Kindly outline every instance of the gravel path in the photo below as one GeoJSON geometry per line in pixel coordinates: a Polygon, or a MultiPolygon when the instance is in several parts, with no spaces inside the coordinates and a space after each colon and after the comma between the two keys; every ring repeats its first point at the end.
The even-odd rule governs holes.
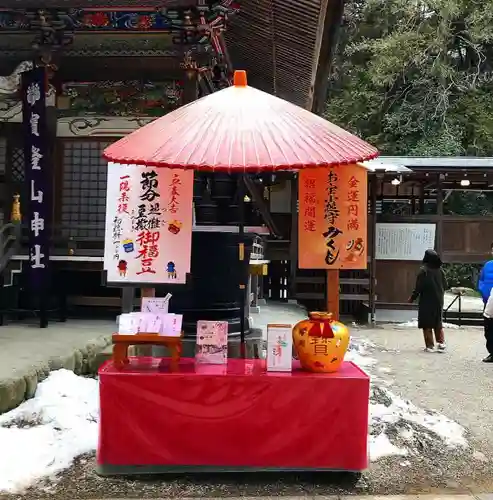
{"type": "Polygon", "coordinates": [[[373,342],[376,346],[370,354],[379,361],[378,367],[386,372],[384,377],[392,381],[391,390],[425,408],[437,410],[470,430],[473,439],[478,446],[493,453],[493,397],[493,365],[480,362],[487,355],[482,328],[468,327],[446,331],[448,352],[444,354],[422,352],[423,342],[421,332],[416,329],[400,329],[388,326],[383,328],[360,330],[354,333],[373,342]],[[390,368],[389,373],[384,368],[390,368]]]}
{"type": "Polygon", "coordinates": [[[349,477],[327,473],[278,473],[212,474],[137,478],[100,478],[94,472],[94,456],[83,457],[53,485],[30,490],[23,495],[0,495],[1,500],[40,500],[49,498],[55,500],[110,498],[206,497],[277,496],[351,494],[409,494],[428,493],[445,494],[474,492],[479,493],[493,490],[493,433],[493,401],[487,397],[493,389],[492,366],[480,363],[485,350],[481,329],[454,330],[448,331],[449,352],[445,354],[426,354],[421,351],[422,340],[419,332],[411,329],[399,330],[387,327],[375,329],[360,329],[354,332],[355,336],[366,338],[375,344],[368,354],[379,361],[373,371],[390,382],[390,390],[424,408],[435,409],[454,419],[470,430],[471,449],[461,452],[453,451],[422,441],[423,453],[416,457],[391,457],[374,462],[355,485],[349,477]]]}

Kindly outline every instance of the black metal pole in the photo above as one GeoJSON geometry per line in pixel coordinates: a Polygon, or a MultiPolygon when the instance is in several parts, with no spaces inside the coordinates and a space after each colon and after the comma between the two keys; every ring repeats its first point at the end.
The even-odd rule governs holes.
{"type": "Polygon", "coordinates": [[[242,174],[239,179],[238,187],[239,207],[239,234],[238,238],[239,242],[239,261],[241,272],[241,276],[239,285],[240,291],[240,327],[241,351],[244,355],[245,331],[245,321],[246,299],[247,287],[245,282],[244,284],[243,274],[245,255],[245,233],[244,229],[245,223],[245,203],[244,199],[245,195],[245,186],[244,177],[242,174]]]}

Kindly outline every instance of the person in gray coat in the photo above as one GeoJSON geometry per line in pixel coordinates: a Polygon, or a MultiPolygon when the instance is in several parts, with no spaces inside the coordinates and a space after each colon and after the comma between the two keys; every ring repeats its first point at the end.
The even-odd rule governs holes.
{"type": "Polygon", "coordinates": [[[418,327],[423,330],[426,352],[444,352],[446,348],[443,326],[443,318],[444,294],[447,287],[447,281],[442,266],[442,262],[440,257],[435,250],[427,250],[422,261],[422,266],[416,278],[416,285],[409,300],[411,303],[418,299],[418,327]],[[437,350],[435,350],[435,339],[437,343],[437,350]]]}

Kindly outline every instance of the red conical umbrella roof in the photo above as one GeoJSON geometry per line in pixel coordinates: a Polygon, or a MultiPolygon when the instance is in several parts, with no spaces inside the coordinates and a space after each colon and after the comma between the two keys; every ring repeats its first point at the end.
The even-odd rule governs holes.
{"type": "Polygon", "coordinates": [[[104,157],[109,161],[126,164],[135,164],[161,167],[234,172],[250,171],[250,172],[300,169],[354,163],[375,158],[378,154],[377,149],[341,128],[308,111],[283,100],[246,85],[246,72],[236,71],[235,76],[235,85],[202,98],[154,121],[116,142],[104,150],[104,157]]]}

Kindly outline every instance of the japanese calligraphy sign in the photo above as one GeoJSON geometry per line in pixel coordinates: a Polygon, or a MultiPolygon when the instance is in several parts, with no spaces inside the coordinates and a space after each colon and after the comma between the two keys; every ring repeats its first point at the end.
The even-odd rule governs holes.
{"type": "Polygon", "coordinates": [[[303,269],[365,269],[367,265],[367,174],[366,168],[356,165],[345,165],[336,167],[302,170],[299,175],[299,267],[303,269]]]}
{"type": "Polygon", "coordinates": [[[48,277],[51,217],[51,175],[49,171],[47,126],[46,115],[46,83],[45,68],[41,67],[22,73],[22,88],[23,121],[25,138],[24,144],[25,174],[27,184],[28,202],[29,253],[30,261],[29,272],[29,284],[34,289],[43,289],[47,284],[48,277]]]}
{"type": "Polygon", "coordinates": [[[108,168],[104,265],[109,283],[168,284],[182,284],[186,282],[186,275],[190,272],[191,252],[193,180],[193,171],[109,163],[108,168]]]}
{"type": "Polygon", "coordinates": [[[267,371],[292,371],[293,342],[292,327],[291,325],[285,325],[267,324],[267,371]]]}

